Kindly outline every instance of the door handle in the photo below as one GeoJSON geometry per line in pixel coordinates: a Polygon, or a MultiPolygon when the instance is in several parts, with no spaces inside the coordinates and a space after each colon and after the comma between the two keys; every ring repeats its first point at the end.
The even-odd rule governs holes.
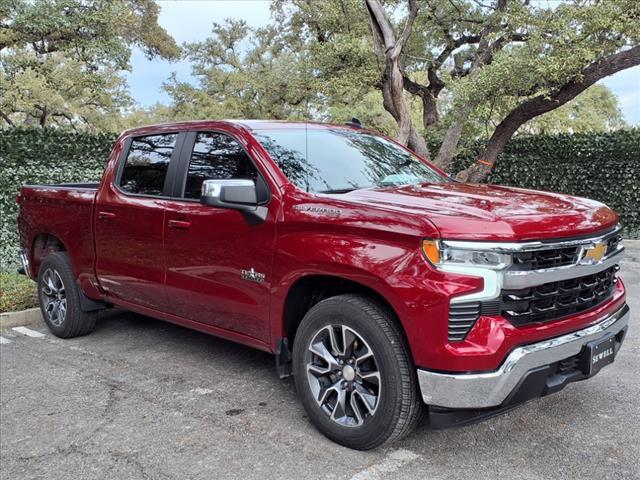
{"type": "Polygon", "coordinates": [[[98,219],[106,220],[115,218],[116,216],[116,214],[111,212],[101,211],[99,212],[98,213],[98,219]]]}
{"type": "Polygon", "coordinates": [[[187,221],[173,220],[169,220],[167,225],[171,228],[182,229],[186,229],[190,227],[191,226],[191,222],[187,221]]]}

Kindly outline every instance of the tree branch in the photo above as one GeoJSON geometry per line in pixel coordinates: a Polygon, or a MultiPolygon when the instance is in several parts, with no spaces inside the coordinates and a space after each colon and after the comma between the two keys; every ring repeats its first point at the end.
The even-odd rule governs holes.
{"type": "Polygon", "coordinates": [[[396,40],[392,25],[386,12],[378,0],[366,0],[366,4],[369,11],[372,24],[379,35],[385,48],[385,52],[394,47],[396,40]]]}
{"type": "Polygon", "coordinates": [[[439,120],[439,113],[437,109],[436,99],[444,87],[444,83],[440,80],[433,68],[429,68],[428,72],[429,84],[426,86],[413,81],[404,74],[403,77],[404,89],[410,93],[417,96],[421,99],[423,106],[423,124],[426,129],[437,124],[439,120]]]}
{"type": "Polygon", "coordinates": [[[392,53],[392,57],[398,57],[400,54],[402,49],[410,37],[415,19],[417,16],[419,8],[416,0],[409,0],[409,12],[401,35],[399,40],[397,41],[392,53]]]}
{"type": "Polygon", "coordinates": [[[14,122],[11,120],[9,116],[2,111],[0,111],[0,117],[6,121],[9,126],[14,126],[14,122]]]}
{"type": "Polygon", "coordinates": [[[594,62],[585,68],[573,79],[561,86],[551,95],[539,95],[520,104],[505,117],[497,126],[487,144],[481,157],[487,164],[476,164],[458,174],[458,178],[464,181],[480,181],[489,173],[492,164],[496,161],[499,154],[518,128],[528,121],[538,116],[553,110],[565,104],[601,79],[620,71],[640,64],[640,45],[621,51],[594,62]]]}

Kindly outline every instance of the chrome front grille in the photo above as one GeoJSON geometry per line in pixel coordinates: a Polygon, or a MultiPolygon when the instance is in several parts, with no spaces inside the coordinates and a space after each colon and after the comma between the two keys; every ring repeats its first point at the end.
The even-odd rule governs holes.
{"type": "Polygon", "coordinates": [[[578,246],[569,246],[571,247],[554,248],[546,250],[517,252],[513,254],[513,268],[516,270],[534,270],[559,267],[577,263],[581,248],[578,246]]]}
{"type": "Polygon", "coordinates": [[[464,339],[480,316],[481,306],[480,302],[466,302],[457,304],[454,303],[450,305],[448,329],[448,337],[449,341],[462,341],[464,339]]]}
{"type": "Polygon", "coordinates": [[[621,233],[616,233],[606,240],[607,247],[606,251],[606,255],[608,255],[614,252],[618,249],[619,245],[623,238],[621,233]]]}
{"type": "MultiPolygon", "coordinates": [[[[606,233],[592,236],[569,239],[521,242],[464,242],[444,241],[448,246],[510,254],[513,262],[507,268],[493,272],[483,267],[465,267],[464,274],[483,276],[483,291],[472,293],[474,300],[464,301],[466,295],[458,296],[450,306],[448,329],[449,342],[464,341],[480,316],[501,316],[516,326],[559,320],[589,310],[611,299],[616,291],[618,264],[623,257],[624,248],[621,244],[620,226],[606,233]]],[[[454,273],[463,273],[451,268],[454,273]]]]}
{"type": "MultiPolygon", "coordinates": [[[[578,264],[583,254],[583,241],[577,240],[573,245],[550,245],[548,249],[543,246],[539,246],[535,249],[529,250],[516,251],[512,254],[513,262],[511,269],[517,271],[526,271],[547,269],[578,264]]],[[[601,238],[606,245],[605,257],[617,250],[622,239],[622,235],[617,230],[601,238]]]]}
{"type": "Polygon", "coordinates": [[[537,322],[556,320],[568,315],[575,314],[596,306],[611,297],[616,283],[616,273],[620,267],[616,265],[598,273],[577,278],[544,284],[539,286],[517,290],[502,290],[501,297],[500,313],[512,323],[517,326],[537,322]]]}

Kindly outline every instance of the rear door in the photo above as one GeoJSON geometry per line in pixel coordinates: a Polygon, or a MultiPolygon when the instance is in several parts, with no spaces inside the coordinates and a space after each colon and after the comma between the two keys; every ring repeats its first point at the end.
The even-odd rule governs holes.
{"type": "Polygon", "coordinates": [[[160,310],[166,309],[166,299],[164,290],[165,274],[164,243],[165,206],[170,196],[173,180],[173,174],[179,154],[179,147],[185,134],[165,133],[135,137],[127,140],[113,181],[101,188],[96,199],[95,218],[96,274],[101,285],[115,301],[119,300],[140,306],[160,310]]]}
{"type": "Polygon", "coordinates": [[[189,132],[185,140],[182,157],[174,189],[175,198],[167,202],[165,227],[166,287],[169,311],[183,318],[208,324],[269,342],[269,300],[271,264],[274,249],[275,231],[274,212],[270,211],[265,222],[256,222],[240,211],[219,208],[199,203],[201,184],[206,179],[239,179],[262,180],[261,173],[239,139],[224,131],[189,132]]]}

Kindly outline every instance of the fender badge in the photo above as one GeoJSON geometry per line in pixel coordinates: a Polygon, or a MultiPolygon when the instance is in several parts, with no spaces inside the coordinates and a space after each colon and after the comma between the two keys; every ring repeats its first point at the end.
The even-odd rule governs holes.
{"type": "Polygon", "coordinates": [[[317,207],[306,205],[299,204],[292,207],[295,210],[303,212],[316,213],[320,214],[337,216],[341,214],[341,210],[333,208],[323,207],[317,207]]]}
{"type": "Polygon", "coordinates": [[[258,283],[264,283],[266,276],[264,273],[256,272],[253,267],[249,270],[242,269],[240,272],[241,279],[251,281],[258,283]]]}

